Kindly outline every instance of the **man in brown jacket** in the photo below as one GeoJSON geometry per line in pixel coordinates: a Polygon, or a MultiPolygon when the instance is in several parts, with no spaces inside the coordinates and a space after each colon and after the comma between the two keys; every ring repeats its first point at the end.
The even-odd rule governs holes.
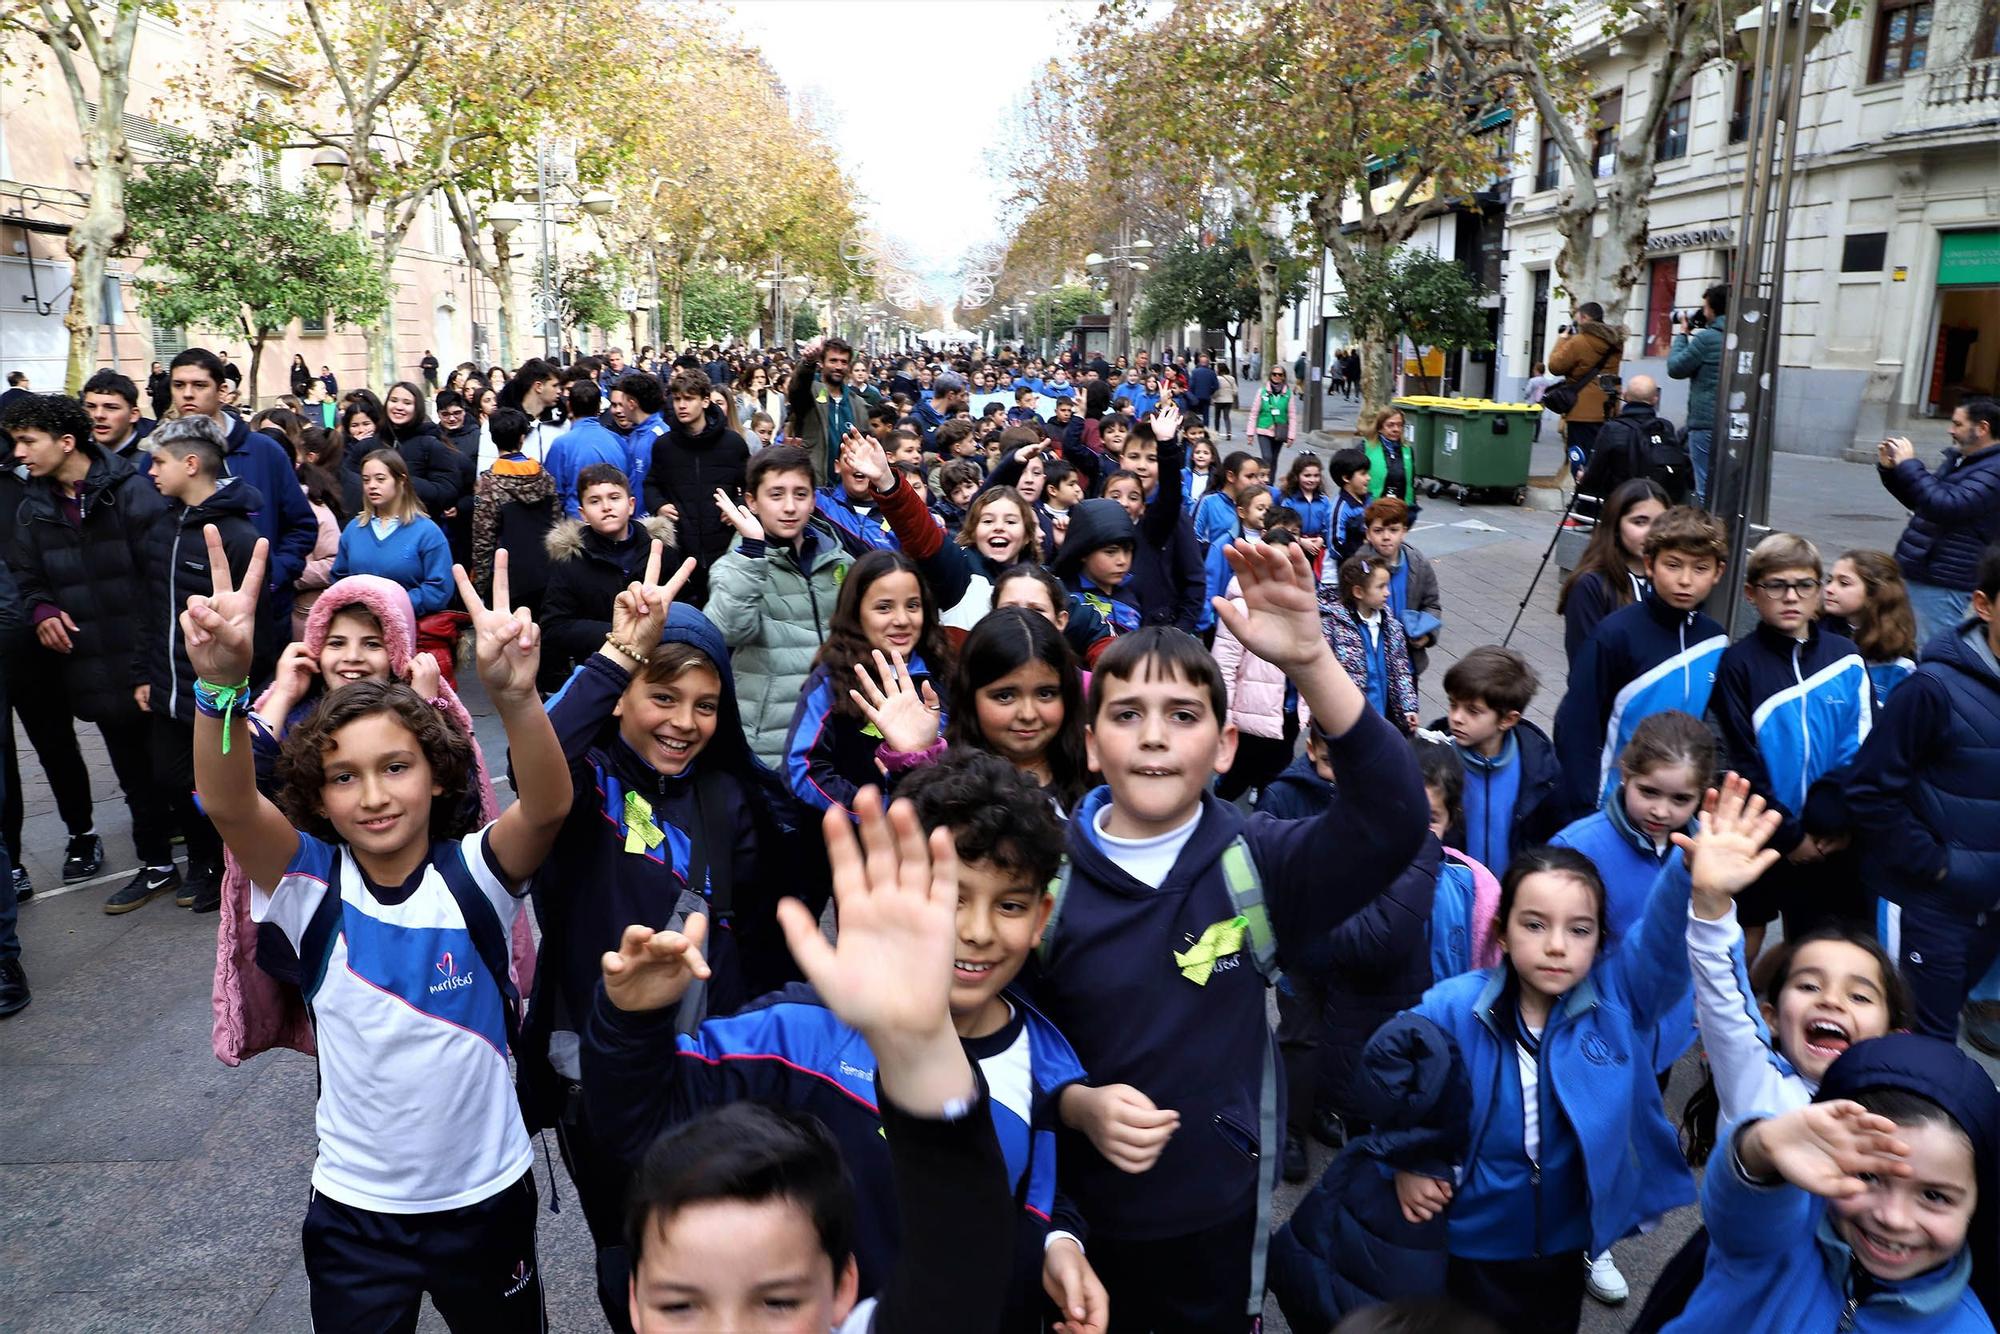
{"type": "Polygon", "coordinates": [[[1616,414],[1616,399],[1603,390],[1601,376],[1618,376],[1627,332],[1622,326],[1605,325],[1603,308],[1596,302],[1584,302],[1575,309],[1572,331],[1558,342],[1547,359],[1550,374],[1582,381],[1581,391],[1572,410],[1565,417],[1569,459],[1573,475],[1580,475],[1590,458],[1600,429],[1607,418],[1616,414]]]}

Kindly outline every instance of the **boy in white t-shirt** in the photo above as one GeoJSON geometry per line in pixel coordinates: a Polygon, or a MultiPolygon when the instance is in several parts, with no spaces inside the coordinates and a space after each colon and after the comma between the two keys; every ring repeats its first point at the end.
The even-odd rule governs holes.
{"type": "MultiPolygon", "coordinates": [[[[507,729],[519,801],[483,829],[467,806],[473,758],[468,740],[403,683],[368,681],[341,686],[287,736],[280,764],[282,810],[257,791],[248,730],[239,725],[266,553],[261,541],[239,592],[219,570],[214,596],[192,598],[181,622],[196,680],[195,784],[205,808],[252,883],[252,918],[277,923],[300,954],[303,989],[315,1016],[320,1060],[318,1151],[303,1238],[314,1325],[325,1330],[412,1327],[426,1292],[452,1329],[540,1331],[544,1326],[530,1148],[506,1062],[515,996],[508,980],[504,925],[567,815],[572,795],[559,744],[535,691],[540,629],[510,610],[505,552],[497,555],[489,610],[460,567],[453,571],[476,628],[479,675],[507,729]]],[[[672,596],[662,588],[621,594],[624,599],[672,596]]],[[[212,558],[220,554],[214,528],[205,531],[212,558]]]]}

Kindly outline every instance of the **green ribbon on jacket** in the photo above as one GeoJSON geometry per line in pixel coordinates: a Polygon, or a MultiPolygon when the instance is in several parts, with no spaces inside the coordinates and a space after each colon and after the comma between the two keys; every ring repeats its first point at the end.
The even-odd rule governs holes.
{"type": "Polygon", "coordinates": [[[1219,959],[1242,952],[1248,917],[1239,915],[1215,923],[1206,928],[1199,939],[1185,952],[1175,952],[1174,958],[1184,977],[1198,985],[1205,986],[1219,959]]]}

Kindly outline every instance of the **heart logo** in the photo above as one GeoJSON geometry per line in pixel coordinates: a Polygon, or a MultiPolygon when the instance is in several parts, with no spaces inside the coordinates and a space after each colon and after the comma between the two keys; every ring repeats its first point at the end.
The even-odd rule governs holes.
{"type": "Polygon", "coordinates": [[[444,977],[452,977],[455,973],[455,967],[452,953],[447,950],[436,964],[437,969],[444,977]]]}

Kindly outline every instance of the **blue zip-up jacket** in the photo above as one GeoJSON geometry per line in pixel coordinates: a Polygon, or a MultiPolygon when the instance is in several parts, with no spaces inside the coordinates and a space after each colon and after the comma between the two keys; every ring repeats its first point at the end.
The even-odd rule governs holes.
{"type": "MultiPolygon", "coordinates": [[[[1464,765],[1466,782],[1463,840],[1456,840],[1466,853],[1500,877],[1513,854],[1526,847],[1548,842],[1563,826],[1560,791],[1562,771],[1554,744],[1538,725],[1523,717],[1508,733],[1515,754],[1511,764],[1519,773],[1510,781],[1486,759],[1453,743],[1464,765]],[[1497,789],[1508,786],[1514,789],[1510,804],[1497,789]],[[1488,854],[1501,852],[1498,861],[1488,854]]],[[[1428,730],[1450,735],[1448,717],[1431,721],[1428,730]]]]}
{"type": "Polygon", "coordinates": [[[1181,1116],[1181,1125],[1150,1172],[1129,1176],[1094,1153],[1067,1155],[1062,1165],[1065,1187],[1096,1234],[1132,1240],[1181,1236],[1219,1224],[1252,1208],[1257,1195],[1260,1084],[1272,1040],[1264,984],[1247,952],[1224,956],[1198,984],[1175,961],[1211,926],[1236,916],[1219,859],[1240,832],[1259,870],[1281,963],[1298,955],[1389,886],[1417,851],[1427,828],[1428,806],[1414,759],[1398,732],[1381,718],[1365,714],[1347,733],[1327,744],[1343,797],[1314,819],[1290,821],[1243,813],[1206,792],[1195,829],[1160,884],[1141,884],[1114,862],[1098,840],[1097,819],[1112,797],[1108,786],[1089,793],[1066,828],[1071,880],[1035,992],[1045,1011],[1069,1038],[1096,1084],[1130,1083],[1181,1116]]]}
{"type": "Polygon", "coordinates": [[[1678,709],[1700,718],[1706,712],[1721,656],[1729,644],[1723,626],[1699,610],[1680,612],[1650,591],[1642,601],[1616,611],[1601,622],[1572,666],[1567,693],[1556,711],[1555,746],[1562,768],[1561,812],[1574,819],[1595,811],[1616,780],[1618,756],[1641,721],[1655,713],[1678,709]]]}
{"type": "Polygon", "coordinates": [[[1787,854],[1810,832],[1830,832],[1845,825],[1836,799],[1847,769],[1873,724],[1873,690],[1864,661],[1851,640],[1811,624],[1803,642],[1761,623],[1721,655],[1711,704],[1723,738],[1727,765],[1747,779],[1757,793],[1784,812],[1785,819],[1769,845],[1787,854]],[[1823,814],[1809,810],[1809,793],[1824,779],[1835,787],[1834,806],[1823,814]]]}
{"type": "Polygon", "coordinates": [[[583,468],[600,463],[609,464],[625,472],[631,467],[627,441],[592,418],[574,422],[548,449],[542,466],[553,478],[566,514],[572,518],[581,517],[577,478],[583,468]]]}
{"type": "Polygon", "coordinates": [[[1955,631],[1939,635],[1926,647],[1916,672],[1889,698],[1856,760],[1845,792],[1867,863],[1873,867],[1884,896],[1901,903],[1913,898],[1968,915],[1988,912],[2000,901],[2000,675],[1980,621],[1970,618],[1955,631]]]}
{"type": "Polygon", "coordinates": [[[1322,569],[1322,582],[1330,582],[1335,578],[1338,564],[1359,551],[1366,541],[1365,513],[1367,501],[1355,499],[1343,489],[1337,491],[1333,511],[1329,518],[1329,545],[1331,553],[1322,569]]]}
{"type": "Polygon", "coordinates": [[[409,594],[418,619],[446,609],[453,592],[449,543],[441,527],[421,514],[399,524],[385,537],[378,537],[366,515],[357,515],[342,532],[331,575],[334,581],[352,574],[374,574],[401,584],[409,594]]]}
{"type": "Polygon", "coordinates": [[[643,504],[645,479],[651,464],[655,443],[670,430],[663,410],[653,413],[633,428],[624,439],[626,461],[624,465],[630,484],[631,494],[643,504]]]}
{"type": "MultiPolygon", "coordinates": [[[[1615,951],[1629,940],[1641,921],[1651,891],[1674,849],[1671,843],[1659,849],[1627,817],[1622,784],[1608,796],[1602,810],[1565,828],[1550,841],[1555,845],[1571,847],[1591,858],[1605,885],[1607,938],[1602,948],[1615,951]]],[[[1654,1031],[1653,1067],[1657,1073],[1667,1071],[1691,1047],[1696,1033],[1692,989],[1663,1013],[1654,1031]]],[[[1693,821],[1683,832],[1694,832],[1693,821]]]]}
{"type": "MultiPolygon", "coordinates": [[[[588,1121],[620,1159],[636,1164],[660,1133],[709,1109],[747,1099],[809,1112],[825,1124],[839,1144],[856,1194],[854,1247],[863,1294],[874,1292],[884,1280],[901,1246],[887,1148],[881,1131],[874,1054],[860,1033],[840,1020],[803,982],[765,996],[735,1015],[708,1020],[692,1033],[677,1033],[676,1011],[624,1012],[611,1005],[600,983],[582,1035],[583,1088],[588,1121]]],[[[1053,1217],[1067,1230],[1077,1231],[1071,1211],[1057,1202],[1056,1103],[1062,1088],[1084,1078],[1084,1069],[1059,1030],[1016,990],[1006,992],[1016,1020],[995,1037],[1008,1045],[994,1052],[988,1039],[966,1039],[967,1055],[980,1064],[990,1095],[989,1107],[1019,1211],[1015,1248],[1017,1276],[1005,1330],[1037,1329],[1042,1248],[1053,1217]],[[1026,1037],[1027,1068],[1019,1066],[1012,1037],[1026,1037]]]]}
{"type": "Polygon", "coordinates": [[[1301,516],[1303,536],[1318,537],[1330,544],[1335,503],[1329,494],[1323,487],[1320,494],[1310,499],[1281,492],[1277,495],[1276,505],[1290,508],[1301,516]]]}
{"type": "Polygon", "coordinates": [[[1792,1334],[1796,1331],[1841,1331],[1845,1334],[1990,1334],[1995,1328],[1969,1283],[1973,1267],[1970,1250],[1963,1249],[1947,1264],[1900,1283],[1871,1279],[1865,1298],[1855,1292],[1853,1251],[1833,1230],[1826,1200],[1788,1183],[1767,1187],[1745,1179],[1733,1147],[1739,1125],[1726,1127],[1706,1171],[1701,1194],[1701,1214],[1708,1230],[1708,1252],[1702,1279],[1679,1317],[1664,1327],[1663,1334],[1792,1334]]]}
{"type": "Polygon", "coordinates": [[[1216,488],[1203,496],[1194,511],[1194,533],[1204,551],[1242,535],[1235,499],[1224,491],[1216,488]]]}
{"type": "Polygon", "coordinates": [[[816,512],[825,518],[838,532],[844,548],[857,557],[873,549],[901,549],[900,544],[879,509],[874,513],[865,513],[858,509],[840,484],[836,483],[817,490],[815,500],[816,512]]]}
{"type": "Polygon", "coordinates": [[[1913,457],[1890,469],[1877,469],[1884,487],[1912,514],[1895,548],[1895,558],[1904,578],[1965,592],[1976,588],[1978,565],[1987,547],[2000,537],[2000,448],[1989,448],[1969,458],[1948,447],[1934,473],[1913,457]]]}
{"type": "MultiPolygon", "coordinates": [[[[1235,575],[1227,560],[1228,544],[1218,543],[1209,548],[1204,560],[1205,590],[1201,613],[1197,621],[1197,630],[1207,630],[1217,622],[1211,598],[1225,595],[1235,575]]],[[[1261,535],[1249,534],[1250,541],[1262,542],[1261,535]]]]}
{"type": "Polygon", "coordinates": [[[1430,921],[1430,962],[1433,981],[1440,982],[1470,971],[1475,967],[1472,935],[1476,887],[1474,871],[1462,858],[1446,849],[1433,892],[1433,903],[1430,921]]]}
{"type": "Polygon", "coordinates": [[[1379,1303],[1432,1296],[1444,1289],[1447,1267],[1445,1218],[1411,1224],[1402,1214],[1392,1174],[1399,1169],[1444,1176],[1465,1133],[1470,1100],[1462,1064],[1449,1038],[1438,1027],[1411,1014],[1392,1016],[1369,1040],[1353,1083],[1356,1114],[1376,1129],[1350,1142],[1271,1240],[1269,1287],[1294,1330],[1330,1330],[1347,1314],[1379,1303]]]}
{"type": "MultiPolygon", "coordinates": [[[[804,684],[786,741],[783,776],[793,796],[814,811],[823,811],[836,806],[851,813],[854,794],[866,784],[885,784],[876,762],[876,751],[882,740],[873,726],[857,714],[838,708],[832,676],[824,665],[816,665],[804,684]]],[[[943,700],[945,682],[933,678],[921,657],[911,657],[907,664],[910,676],[920,689],[927,681],[943,700]]],[[[940,717],[940,734],[947,719],[940,717]]]]}
{"type": "Polygon", "coordinates": [[[1692,1179],[1663,1111],[1651,1059],[1651,1034],[1662,1014],[1690,992],[1691,980],[1683,939],[1691,884],[1681,858],[1675,855],[1660,874],[1637,931],[1556,1003],[1541,1039],[1540,1082],[1544,1105],[1561,1113],[1541,1116],[1542,1153],[1549,1155],[1555,1126],[1581,1150],[1581,1183],[1587,1207],[1575,1236],[1562,1236],[1563,1210],[1542,1208],[1550,1193],[1537,1189],[1525,1157],[1506,1157],[1497,1137],[1491,1157],[1481,1152],[1498,1117],[1518,1135],[1521,1115],[1513,1012],[1500,1006],[1509,966],[1465,974],[1434,986],[1414,1010],[1453,1037],[1466,1064],[1473,1101],[1469,1138],[1450,1214],[1451,1253],[1472,1258],[1526,1258],[1582,1248],[1596,1255],[1635,1229],[1694,1198],[1692,1179]]]}
{"type": "Polygon", "coordinates": [[[273,612],[288,612],[294,600],[295,581],[302,574],[318,539],[318,527],[286,448],[267,435],[251,430],[241,418],[231,416],[225,460],[226,473],[252,486],[262,502],[250,516],[259,534],[270,543],[264,599],[273,600],[273,612]]]}

